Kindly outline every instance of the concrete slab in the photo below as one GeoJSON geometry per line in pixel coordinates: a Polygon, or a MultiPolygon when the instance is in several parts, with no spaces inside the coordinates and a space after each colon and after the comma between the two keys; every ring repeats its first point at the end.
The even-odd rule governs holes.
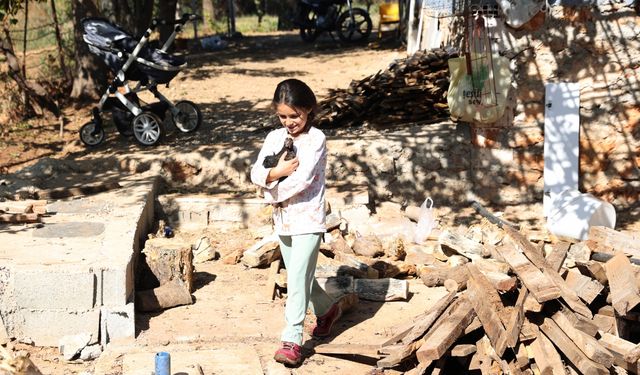
{"type": "MultiPolygon", "coordinates": [[[[169,352],[171,361],[171,374],[200,375],[196,366],[200,366],[205,374],[235,375],[242,374],[263,374],[258,354],[252,346],[244,344],[225,344],[211,349],[191,350],[170,350],[166,348],[161,349],[169,352]]],[[[123,365],[123,373],[130,375],[148,375],[154,372],[155,366],[155,352],[143,352],[139,353],[126,353],[122,359],[123,365]]]]}

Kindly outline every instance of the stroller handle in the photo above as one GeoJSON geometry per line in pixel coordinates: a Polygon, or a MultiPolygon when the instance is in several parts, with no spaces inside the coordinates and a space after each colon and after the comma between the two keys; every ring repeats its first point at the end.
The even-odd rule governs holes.
{"type": "Polygon", "coordinates": [[[151,27],[154,28],[158,25],[174,25],[178,24],[183,25],[187,22],[189,21],[202,20],[202,17],[198,15],[194,14],[184,13],[181,18],[172,21],[168,21],[155,18],[152,20],[152,24],[151,27]]]}

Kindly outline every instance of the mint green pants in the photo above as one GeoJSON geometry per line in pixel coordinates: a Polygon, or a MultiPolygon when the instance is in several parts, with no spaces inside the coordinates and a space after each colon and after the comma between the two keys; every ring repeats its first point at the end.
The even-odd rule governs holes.
{"type": "Polygon", "coordinates": [[[314,275],[317,262],[321,233],[314,233],[291,236],[279,236],[281,253],[287,272],[287,297],[285,309],[285,327],[281,336],[281,340],[302,345],[303,329],[307,309],[309,306],[315,315],[324,315],[331,307],[334,301],[320,286],[317,282],[314,275]]]}

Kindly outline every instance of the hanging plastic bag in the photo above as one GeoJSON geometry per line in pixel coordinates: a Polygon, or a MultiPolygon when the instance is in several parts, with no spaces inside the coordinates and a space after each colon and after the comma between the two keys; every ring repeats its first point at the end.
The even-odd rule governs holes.
{"type": "Polygon", "coordinates": [[[512,77],[509,67],[509,61],[506,57],[498,56],[482,56],[471,54],[471,74],[467,74],[467,65],[465,56],[448,59],[450,75],[450,84],[447,96],[447,100],[452,118],[466,122],[495,123],[503,114],[505,109],[507,96],[512,81],[512,77]]]}
{"type": "Polygon", "coordinates": [[[433,211],[433,203],[432,199],[428,196],[423,203],[420,208],[420,213],[416,229],[414,238],[414,242],[418,244],[422,244],[428,237],[435,226],[435,219],[433,211]]]}

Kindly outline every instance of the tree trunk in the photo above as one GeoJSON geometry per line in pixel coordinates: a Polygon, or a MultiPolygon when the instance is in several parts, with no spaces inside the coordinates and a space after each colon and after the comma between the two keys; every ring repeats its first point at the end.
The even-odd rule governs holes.
{"type": "Polygon", "coordinates": [[[94,55],[90,53],[86,44],[83,39],[82,19],[91,16],[98,16],[99,12],[95,4],[90,0],[73,0],[74,31],[74,38],[76,49],[75,55],[76,67],[71,95],[72,98],[84,100],[89,99],[97,99],[99,96],[99,92],[105,88],[107,78],[106,73],[108,70],[103,62],[94,55]]]}
{"type": "MultiPolygon", "coordinates": [[[[6,60],[9,69],[8,74],[17,84],[29,99],[33,99],[41,111],[46,110],[52,112],[55,116],[59,116],[60,112],[56,104],[52,101],[44,88],[40,85],[34,82],[27,82],[22,73],[19,61],[14,52],[12,43],[9,32],[8,26],[5,22],[3,26],[3,36],[0,40],[0,49],[6,60]]],[[[29,114],[34,112],[33,104],[27,99],[26,104],[25,113],[29,114]]]]}
{"type": "MultiPolygon", "coordinates": [[[[168,0],[166,1],[160,1],[159,6],[159,14],[158,16],[160,20],[169,21],[175,20],[175,17],[177,5],[177,0],[168,0]]],[[[159,25],[160,39],[160,45],[163,45],[173,31],[173,25],[159,25]]]]}
{"type": "Polygon", "coordinates": [[[140,0],[134,2],[135,4],[134,13],[135,11],[135,17],[134,17],[136,25],[135,30],[136,35],[140,35],[150,26],[153,15],[153,10],[154,0],[140,0]]]}
{"type": "Polygon", "coordinates": [[[56,7],[55,4],[55,0],[51,0],[51,4],[52,18],[54,23],[56,39],[59,51],[59,61],[61,70],[63,75],[65,79],[69,79],[69,73],[66,66],[64,58],[64,50],[60,30],[56,7]]]}
{"type": "Polygon", "coordinates": [[[213,0],[202,0],[202,10],[204,29],[205,32],[210,32],[212,28],[213,21],[215,20],[215,12],[213,2],[213,0]]]}

